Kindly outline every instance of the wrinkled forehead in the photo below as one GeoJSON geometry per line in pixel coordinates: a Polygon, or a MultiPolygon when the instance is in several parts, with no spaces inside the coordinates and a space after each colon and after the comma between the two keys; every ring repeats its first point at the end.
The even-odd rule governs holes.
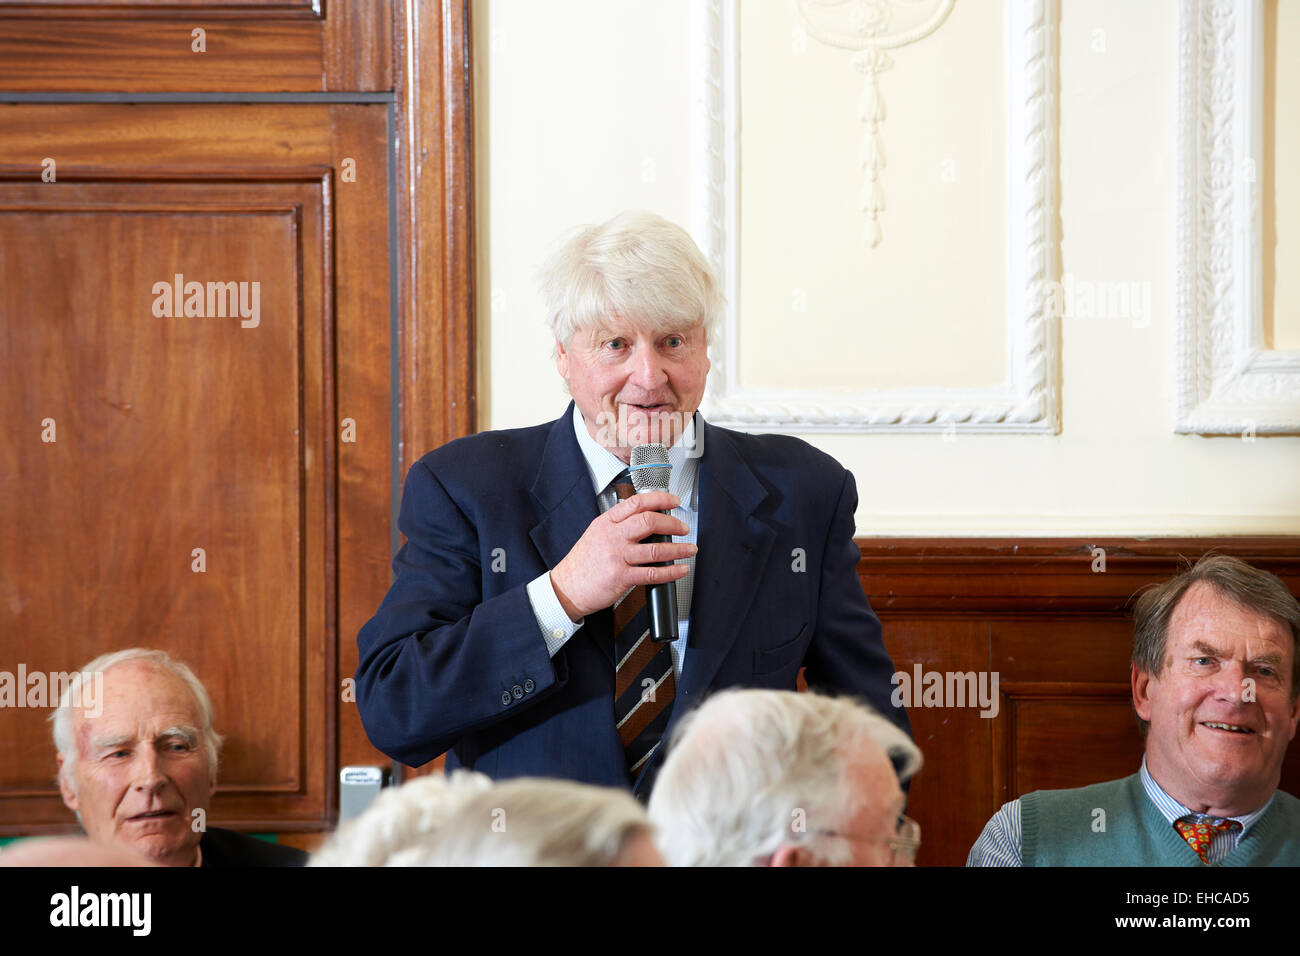
{"type": "Polygon", "coordinates": [[[110,668],[102,674],[99,706],[91,711],[82,700],[72,711],[79,741],[108,736],[116,738],[160,735],[165,729],[178,726],[201,727],[203,721],[200,707],[188,685],[179,677],[164,669],[146,663],[128,662],[110,668]]]}
{"type": "Polygon", "coordinates": [[[1166,655],[1194,645],[1213,648],[1237,657],[1256,657],[1267,654],[1277,655],[1289,669],[1294,660],[1295,640],[1287,623],[1267,612],[1246,606],[1206,582],[1197,582],[1183,596],[1170,617],[1166,655]]]}

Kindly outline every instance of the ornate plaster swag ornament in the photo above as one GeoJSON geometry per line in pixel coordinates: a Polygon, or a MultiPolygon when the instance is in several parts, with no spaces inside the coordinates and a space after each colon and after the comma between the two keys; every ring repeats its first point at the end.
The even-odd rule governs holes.
{"type": "Polygon", "coordinates": [[[880,217],[885,208],[885,197],[880,175],[886,163],[882,129],[886,111],[879,81],[879,75],[893,66],[893,60],[886,51],[912,44],[932,34],[945,22],[956,0],[798,0],[797,9],[807,34],[829,46],[855,52],[851,62],[855,70],[865,78],[857,112],[864,129],[859,151],[859,165],[864,169],[864,180],[859,199],[859,208],[866,216],[864,238],[871,248],[878,246],[883,238],[880,217]],[[902,12],[907,26],[892,30],[896,12],[902,12]]]}

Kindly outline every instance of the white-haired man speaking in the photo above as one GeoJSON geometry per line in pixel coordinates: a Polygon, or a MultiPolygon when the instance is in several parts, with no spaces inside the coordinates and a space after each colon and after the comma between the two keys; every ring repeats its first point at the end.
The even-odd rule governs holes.
{"type": "Polygon", "coordinates": [[[52,718],[62,799],[77,815],[89,838],[100,846],[120,848],[155,863],[170,866],[299,866],[307,860],[303,851],[206,825],[206,817],[216,784],[220,738],[214,731],[211,700],[204,686],[186,665],[161,651],[136,648],[103,655],[88,663],[66,689],[52,718]],[[81,706],[81,681],[88,677],[102,681],[100,701],[93,709],[81,706]]]}
{"type": "Polygon", "coordinates": [[[920,769],[920,750],[896,726],[853,700],[781,691],[734,690],[714,695],[679,726],[648,806],[665,859],[673,866],[721,866],[910,865],[920,842],[920,827],[903,814],[905,798],[899,784],[920,769]]]}
{"type": "Polygon", "coordinates": [[[555,361],[574,401],[557,420],[533,427],[482,433],[450,443],[418,460],[407,476],[398,523],[407,540],[394,560],[395,581],[376,614],[358,634],[357,703],[370,740],[395,759],[418,766],[446,751],[448,768],[474,768],[493,777],[560,777],[649,794],[670,727],[708,692],[734,686],[794,689],[801,667],[810,686],[863,697],[906,730],[906,714],[890,704],[892,666],[857,574],[854,478],[836,461],[800,440],[776,435],[748,435],[710,425],[697,412],[710,366],[707,348],[722,300],[713,272],[685,230],[653,214],[627,213],[578,233],[547,264],[543,280],[555,361]],[[629,464],[634,446],[657,442],[669,447],[669,490],[633,494],[629,464]],[[678,636],[657,642],[649,638],[646,585],[675,587],[678,636]]]}

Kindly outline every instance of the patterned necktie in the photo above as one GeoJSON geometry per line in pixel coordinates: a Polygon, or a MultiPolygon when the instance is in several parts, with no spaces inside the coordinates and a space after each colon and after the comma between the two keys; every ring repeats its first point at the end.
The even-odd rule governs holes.
{"type": "Polygon", "coordinates": [[[1195,851],[1202,862],[1208,864],[1208,853],[1215,835],[1241,830],[1241,824],[1236,820],[1225,819],[1215,822],[1217,818],[1198,815],[1191,815],[1175,821],[1174,826],[1191,848],[1195,851]]]}
{"type": "MultiPolygon", "coordinates": [[[[675,693],[675,679],[670,643],[656,643],[650,639],[645,586],[639,585],[630,590],[612,608],[615,639],[616,680],[614,714],[620,739],[625,751],[630,778],[634,783],[658,743],[668,722],[675,693]]],[[[615,479],[614,486],[620,501],[636,493],[627,470],[615,479]]]]}

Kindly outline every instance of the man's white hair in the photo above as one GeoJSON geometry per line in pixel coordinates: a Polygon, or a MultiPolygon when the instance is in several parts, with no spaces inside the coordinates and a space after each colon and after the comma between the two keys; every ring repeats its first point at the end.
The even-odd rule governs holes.
{"type": "Polygon", "coordinates": [[[362,814],[341,826],[336,832],[310,859],[309,866],[321,867],[366,866],[421,866],[429,842],[461,804],[470,798],[489,789],[493,783],[486,775],[466,770],[457,770],[449,775],[439,774],[421,777],[396,787],[385,788],[362,814]]]}
{"type": "Polygon", "coordinates": [[[64,758],[58,774],[75,793],[77,781],[73,772],[78,757],[73,727],[73,715],[80,707],[75,703],[82,700],[82,683],[87,678],[94,679],[95,674],[105,675],[114,666],[131,663],[149,664],[178,678],[188,687],[197,705],[201,724],[199,730],[211,780],[215,781],[222,738],[213,730],[213,710],[210,697],[203,684],[186,664],[170,657],[164,650],[131,648],[104,654],[94,659],[73,675],[60,697],[59,705],[50,718],[56,750],[64,758]]]}
{"type": "Polygon", "coordinates": [[[766,860],[783,845],[799,843],[828,865],[845,861],[851,850],[842,837],[827,836],[853,815],[858,800],[846,776],[847,758],[861,746],[877,746],[890,758],[902,781],[921,767],[921,752],[902,730],[864,705],[851,699],[787,691],[744,689],[718,692],[685,718],[674,732],[671,748],[651,795],[649,812],[659,835],[659,847],[669,865],[747,866],[766,860]]]}
{"type": "Polygon", "coordinates": [[[631,840],[639,834],[652,835],[652,826],[642,806],[627,792],[561,780],[522,778],[503,782],[463,800],[432,836],[402,854],[402,865],[437,866],[612,866],[631,840]]]}
{"type": "Polygon", "coordinates": [[[548,324],[558,343],[567,347],[575,331],[594,328],[616,316],[647,332],[663,332],[702,325],[711,343],[723,299],[714,272],[688,233],[676,224],[649,212],[627,211],[599,225],[582,227],[543,265],[540,276],[548,324]]]}

